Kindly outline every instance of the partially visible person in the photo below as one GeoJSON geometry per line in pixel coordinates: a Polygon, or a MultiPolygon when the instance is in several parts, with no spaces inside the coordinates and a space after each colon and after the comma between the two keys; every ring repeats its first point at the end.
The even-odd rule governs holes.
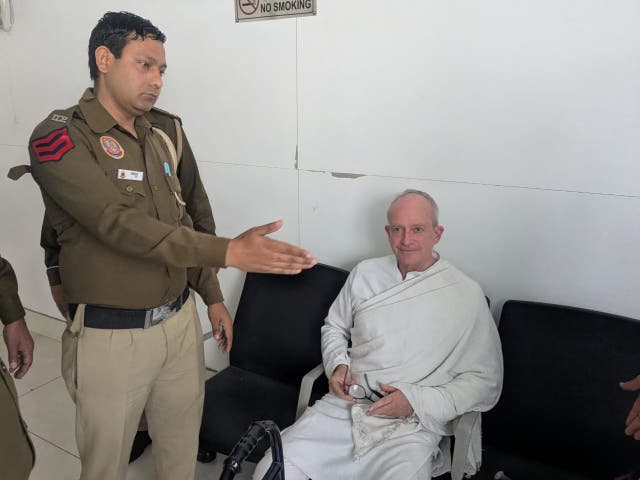
{"type": "Polygon", "coordinates": [[[34,343],[26,325],[24,317],[25,313],[18,295],[17,281],[13,270],[8,261],[0,257],[0,319],[3,325],[3,336],[8,352],[9,369],[0,357],[0,480],[27,480],[35,461],[35,452],[27,431],[27,427],[20,415],[17,395],[13,381],[12,375],[17,379],[23,378],[31,367],[33,360],[34,343]]]}
{"type": "MultiPolygon", "coordinates": [[[[450,470],[449,442],[446,437],[452,435],[454,420],[465,412],[489,410],[499,399],[503,374],[501,348],[497,330],[480,286],[446,260],[440,258],[434,248],[445,230],[438,222],[438,208],[432,197],[422,191],[406,190],[393,201],[388,210],[387,238],[394,255],[366,260],[356,266],[330,309],[322,330],[322,356],[331,391],[308,409],[296,423],[284,431],[282,438],[286,478],[290,480],[429,479],[450,470]]],[[[472,442],[474,455],[468,473],[476,473],[481,433],[476,429],[472,442]]],[[[253,479],[260,480],[271,462],[269,455],[257,465],[253,479]]]]}
{"type": "MultiPolygon", "coordinates": [[[[625,423],[626,427],[624,431],[626,435],[631,436],[636,440],[640,440],[640,393],[639,393],[635,401],[630,410],[625,423]]],[[[639,374],[636,378],[625,382],[620,382],[620,386],[623,390],[633,392],[637,391],[640,392],[640,376],[639,374]]]]}

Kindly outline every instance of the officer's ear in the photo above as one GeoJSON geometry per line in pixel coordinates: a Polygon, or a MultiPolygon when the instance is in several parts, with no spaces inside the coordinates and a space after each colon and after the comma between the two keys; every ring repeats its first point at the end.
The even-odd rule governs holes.
{"type": "Polygon", "coordinates": [[[98,70],[102,73],[107,73],[109,70],[114,57],[111,51],[106,46],[102,45],[95,49],[95,59],[98,70]]]}

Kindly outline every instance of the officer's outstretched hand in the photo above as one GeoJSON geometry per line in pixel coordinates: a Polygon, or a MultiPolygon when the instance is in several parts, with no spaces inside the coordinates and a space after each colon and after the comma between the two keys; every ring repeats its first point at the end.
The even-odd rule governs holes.
{"type": "Polygon", "coordinates": [[[25,320],[21,319],[4,326],[3,333],[4,340],[8,350],[9,370],[17,379],[22,379],[32,365],[33,359],[34,342],[28,330],[25,320]]]}
{"type": "Polygon", "coordinates": [[[228,245],[226,256],[226,265],[250,272],[286,274],[299,274],[301,270],[310,268],[318,262],[308,251],[287,243],[268,238],[265,236],[280,229],[284,222],[280,220],[265,225],[251,228],[230,241],[228,245]]]}

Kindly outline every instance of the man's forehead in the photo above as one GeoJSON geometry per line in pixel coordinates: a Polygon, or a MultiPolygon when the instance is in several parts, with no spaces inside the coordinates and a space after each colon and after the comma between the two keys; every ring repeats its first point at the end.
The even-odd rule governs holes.
{"type": "Polygon", "coordinates": [[[123,51],[127,51],[133,54],[142,54],[159,61],[164,62],[165,56],[165,52],[163,43],[151,37],[147,37],[143,38],[139,37],[129,41],[124,48],[123,51]]]}
{"type": "Polygon", "coordinates": [[[429,202],[404,202],[400,198],[391,208],[389,212],[389,218],[390,222],[400,222],[405,223],[408,221],[412,221],[419,223],[430,218],[431,214],[431,207],[429,202]]]}

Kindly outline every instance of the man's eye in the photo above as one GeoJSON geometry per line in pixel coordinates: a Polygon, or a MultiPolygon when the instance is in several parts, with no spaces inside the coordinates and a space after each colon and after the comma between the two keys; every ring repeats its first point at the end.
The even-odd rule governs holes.
{"type": "Polygon", "coordinates": [[[415,233],[420,233],[424,231],[424,228],[422,227],[415,227],[414,230],[415,233]]]}

